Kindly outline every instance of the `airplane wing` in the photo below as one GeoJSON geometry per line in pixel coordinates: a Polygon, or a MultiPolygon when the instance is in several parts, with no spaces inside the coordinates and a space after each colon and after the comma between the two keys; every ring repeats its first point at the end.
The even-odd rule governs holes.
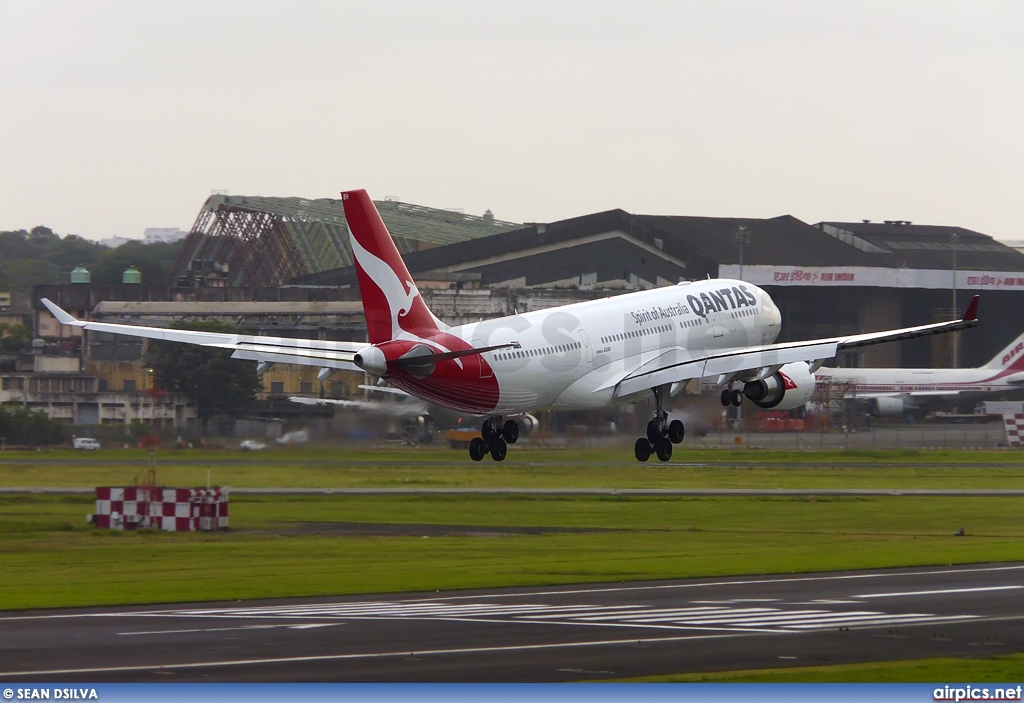
{"type": "Polygon", "coordinates": [[[787,363],[803,361],[813,364],[835,357],[839,351],[960,330],[976,326],[979,296],[974,296],[962,319],[888,331],[796,342],[719,350],[706,354],[697,354],[681,349],[667,351],[630,372],[614,383],[617,397],[626,396],[666,384],[685,381],[696,378],[719,377],[721,383],[752,372],[759,378],[767,377],[787,363]]]}
{"type": "Polygon", "coordinates": [[[417,400],[411,400],[407,402],[379,402],[358,400],[323,398],[299,397],[289,397],[290,401],[298,404],[307,405],[333,406],[379,414],[400,418],[414,417],[420,415],[428,414],[427,406],[424,402],[417,400]]]}
{"type": "Polygon", "coordinates": [[[361,343],[329,341],[193,331],[88,321],[79,320],[44,297],[41,302],[61,324],[74,326],[94,331],[186,343],[232,350],[232,358],[333,368],[345,370],[362,370],[352,362],[354,354],[368,345],[361,343]]]}

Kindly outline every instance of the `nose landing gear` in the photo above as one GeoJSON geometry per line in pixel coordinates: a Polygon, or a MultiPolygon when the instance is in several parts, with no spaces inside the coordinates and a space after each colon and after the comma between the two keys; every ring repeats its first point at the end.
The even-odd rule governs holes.
{"type": "Polygon", "coordinates": [[[636,459],[641,462],[647,462],[652,453],[656,454],[659,460],[663,462],[669,461],[672,456],[673,445],[682,442],[685,434],[684,424],[679,420],[668,421],[667,413],[663,408],[663,387],[656,387],[651,389],[655,396],[656,408],[654,417],[647,425],[646,436],[638,439],[635,444],[634,451],[636,459]]]}
{"type": "Polygon", "coordinates": [[[487,418],[482,425],[481,432],[482,437],[475,438],[470,442],[469,452],[471,459],[475,461],[480,461],[489,453],[494,461],[503,461],[507,454],[507,445],[515,443],[519,437],[519,426],[515,420],[506,420],[503,425],[501,416],[493,416],[487,418]]]}

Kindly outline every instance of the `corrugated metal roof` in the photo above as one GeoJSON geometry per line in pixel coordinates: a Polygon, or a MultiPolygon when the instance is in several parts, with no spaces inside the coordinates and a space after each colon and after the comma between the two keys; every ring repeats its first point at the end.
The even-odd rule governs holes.
{"type": "Polygon", "coordinates": [[[830,236],[843,241],[853,248],[867,248],[874,257],[878,266],[925,269],[952,269],[955,248],[957,269],[967,270],[1024,271],[1024,254],[989,236],[966,228],[950,226],[920,225],[898,220],[879,223],[869,222],[822,222],[815,226],[830,236]]]}

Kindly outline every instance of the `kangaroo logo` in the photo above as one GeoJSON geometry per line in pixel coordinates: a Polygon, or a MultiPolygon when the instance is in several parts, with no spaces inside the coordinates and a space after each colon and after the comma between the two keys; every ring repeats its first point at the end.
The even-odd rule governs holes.
{"type": "MultiPolygon", "coordinates": [[[[401,323],[408,317],[417,301],[421,304],[429,319],[434,322],[434,329],[437,330],[436,320],[426,307],[414,282],[410,280],[403,282],[392,267],[384,260],[365,249],[349,229],[350,240],[354,256],[358,265],[385,297],[385,302],[388,307],[391,326],[390,339],[426,343],[436,347],[443,352],[452,351],[434,339],[427,340],[418,333],[431,331],[416,328],[408,329],[401,323]]],[[[456,364],[462,369],[463,365],[460,359],[455,359],[456,364]]]]}
{"type": "Polygon", "coordinates": [[[419,296],[419,291],[412,281],[402,282],[393,269],[384,261],[362,247],[349,229],[352,249],[358,264],[383,294],[389,308],[392,327],[391,339],[399,339],[406,330],[400,325],[400,320],[409,314],[415,301],[419,296]]]}

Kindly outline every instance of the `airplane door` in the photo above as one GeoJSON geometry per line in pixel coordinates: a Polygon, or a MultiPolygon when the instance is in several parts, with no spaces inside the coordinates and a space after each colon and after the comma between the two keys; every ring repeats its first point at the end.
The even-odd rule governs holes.
{"type": "Polygon", "coordinates": [[[587,362],[589,363],[593,362],[593,350],[588,334],[580,327],[578,334],[582,342],[585,351],[587,362]]]}
{"type": "Polygon", "coordinates": [[[723,318],[722,320],[723,313],[719,312],[715,312],[710,316],[711,320],[713,337],[718,338],[723,337],[725,333],[725,328],[723,318]]]}
{"type": "MultiPolygon", "coordinates": [[[[484,352],[486,353],[477,355],[477,359],[480,371],[480,378],[489,378],[493,377],[493,369],[489,362],[484,357],[484,355],[492,352],[484,352]]],[[[470,341],[474,347],[481,347],[485,346],[484,342],[481,339],[475,338],[470,341]]]]}

